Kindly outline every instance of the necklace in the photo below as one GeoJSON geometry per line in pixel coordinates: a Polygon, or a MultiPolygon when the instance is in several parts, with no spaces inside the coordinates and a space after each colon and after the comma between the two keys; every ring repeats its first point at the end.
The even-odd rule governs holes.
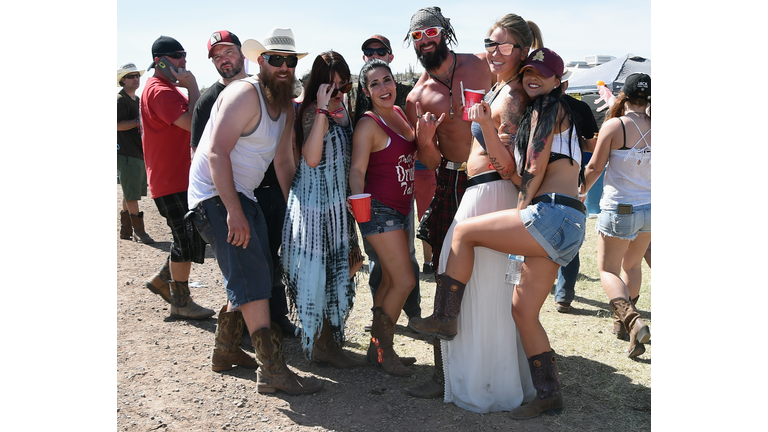
{"type": "MultiPolygon", "coordinates": [[[[455,52],[451,51],[453,58],[453,64],[449,70],[451,73],[451,78],[446,80],[446,82],[441,81],[434,75],[427,70],[427,74],[436,81],[442,84],[448,88],[449,92],[449,96],[450,106],[449,113],[450,119],[454,119],[453,103],[452,96],[452,88],[451,84],[453,80],[455,72],[456,58],[455,52]]],[[[447,75],[448,71],[447,72],[438,76],[443,76],[447,75]]]]}
{"type": "Polygon", "coordinates": [[[493,101],[503,88],[512,81],[518,78],[518,74],[515,74],[513,77],[506,81],[503,85],[499,86],[498,87],[499,82],[495,84],[493,89],[492,90],[492,95],[493,96],[488,99],[489,101],[493,101]]]}

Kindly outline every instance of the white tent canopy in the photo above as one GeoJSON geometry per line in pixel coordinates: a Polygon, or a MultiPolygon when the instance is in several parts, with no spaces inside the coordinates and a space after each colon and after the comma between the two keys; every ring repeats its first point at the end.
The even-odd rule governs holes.
{"type": "Polygon", "coordinates": [[[572,69],[573,73],[568,82],[567,94],[576,93],[584,94],[598,92],[597,81],[601,80],[614,93],[620,92],[627,76],[636,72],[640,72],[651,75],[651,60],[630,54],[621,57],[590,69],[572,69]]]}

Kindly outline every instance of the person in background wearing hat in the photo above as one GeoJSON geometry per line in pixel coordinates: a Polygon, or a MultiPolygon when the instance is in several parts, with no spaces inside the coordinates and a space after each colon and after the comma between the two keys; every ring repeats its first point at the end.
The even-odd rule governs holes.
{"type": "Polygon", "coordinates": [[[159,295],[171,305],[170,315],[175,318],[206,319],[215,314],[213,310],[197,305],[191,298],[188,283],[192,262],[203,264],[205,255],[205,243],[196,231],[192,230],[192,238],[188,237],[186,227],[188,174],[191,161],[191,152],[189,148],[192,111],[200,95],[194,75],[186,69],[186,53],[180,43],[172,37],[160,36],[152,45],[153,60],[148,69],[156,68],[154,75],[147,80],[141,99],[141,113],[143,132],[143,147],[150,191],[161,215],[165,218],[173,236],[169,258],[163,266],[145,285],[152,292],[159,295]],[[172,82],[157,66],[169,71],[178,83],[172,82]],[[181,93],[176,86],[188,89],[188,97],[181,93]]]}
{"type": "MultiPolygon", "coordinates": [[[[565,93],[568,87],[568,79],[572,73],[567,68],[561,79],[562,93],[562,100],[568,104],[573,114],[577,132],[583,143],[584,157],[584,163],[588,162],[596,143],[599,129],[591,109],[588,104],[565,93]]],[[[556,310],[562,313],[570,312],[572,302],[575,296],[575,286],[580,266],[580,260],[578,252],[568,265],[560,267],[555,287],[554,299],[556,310]]],[[[581,201],[586,197],[580,196],[581,201]]]]}
{"type": "Polygon", "coordinates": [[[650,106],[651,92],[651,78],[646,74],[636,73],[628,76],[599,134],[594,154],[586,167],[586,180],[580,191],[586,193],[607,166],[596,229],[598,233],[598,268],[602,284],[615,318],[613,330],[619,339],[629,334],[628,357],[633,358],[645,353],[644,344],[650,340],[650,332],[635,306],[638,300],[642,282],[642,261],[651,241],[651,117],[646,112],[650,106]]]}
{"type": "MultiPolygon", "coordinates": [[[[439,7],[427,7],[419,10],[412,16],[408,33],[405,40],[413,43],[415,52],[425,71],[407,97],[406,114],[410,123],[416,127],[417,159],[429,170],[436,170],[436,192],[417,230],[417,237],[429,243],[432,248],[432,268],[437,272],[442,243],[452,222],[466,187],[467,178],[465,167],[471,148],[472,138],[470,122],[462,119],[462,87],[486,91],[490,89],[493,79],[486,61],[486,54],[456,54],[447,46],[458,42],[449,19],[444,17],[439,7]]],[[[404,389],[406,393],[415,397],[432,398],[443,394],[442,356],[439,340],[433,339],[435,371],[431,379],[420,385],[404,389]]]]}
{"type": "MultiPolygon", "coordinates": [[[[319,391],[324,383],[312,377],[302,378],[286,366],[282,332],[278,326],[270,322],[269,299],[272,294],[274,272],[265,217],[253,192],[263,179],[269,165],[273,158],[280,187],[284,195],[288,194],[294,171],[291,137],[294,117],[291,101],[293,95],[294,73],[298,60],[307,53],[297,53],[291,29],[273,28],[263,40],[263,44],[251,38],[243,43],[242,51],[247,59],[259,65],[260,71],[257,75],[233,82],[223,90],[212,110],[193,160],[189,175],[189,204],[195,224],[203,237],[211,246],[225,281],[228,302],[224,314],[239,310],[251,337],[257,360],[257,392],[274,393],[278,390],[291,394],[305,394],[319,391]]],[[[217,346],[213,355],[220,354],[218,365],[237,364],[239,334],[226,340],[228,346],[217,346]]]]}
{"type": "MultiPolygon", "coordinates": [[[[415,246],[414,242],[415,236],[413,208],[406,218],[404,229],[407,233],[409,241],[409,251],[411,258],[411,265],[414,270],[415,286],[406,299],[403,309],[409,319],[416,317],[421,317],[419,275],[419,268],[415,253],[415,246]]],[[[363,60],[367,63],[373,59],[380,59],[389,65],[394,58],[388,38],[381,35],[373,35],[362,44],[363,60]]],[[[368,258],[369,287],[372,297],[375,297],[377,289],[382,279],[382,274],[377,253],[368,240],[364,236],[363,241],[364,250],[368,258]]],[[[363,92],[359,91],[359,83],[354,83],[349,95],[350,99],[354,101],[354,111],[350,112],[355,128],[359,119],[366,111],[368,102],[363,92]]],[[[405,111],[406,97],[413,87],[399,82],[395,82],[396,97],[395,105],[405,111]]],[[[371,331],[372,320],[363,330],[371,331]]]]}
{"type": "MultiPolygon", "coordinates": [[[[468,218],[456,224],[445,271],[439,275],[434,314],[431,318],[438,337],[448,340],[457,331],[456,320],[459,314],[464,287],[471,275],[475,260],[475,247],[484,247],[507,254],[525,256],[520,282],[515,286],[512,298],[512,313],[528,363],[536,395],[531,402],[511,410],[509,415],[514,419],[536,418],[543,412],[550,414],[561,414],[564,405],[555,354],[539,318],[539,312],[548,295],[559,266],[568,264],[578,251],[585,237],[586,209],[578,197],[582,155],[580,143],[568,105],[561,101],[560,75],[565,71],[562,58],[550,49],[540,48],[532,52],[521,69],[523,89],[531,100],[531,107],[522,117],[514,141],[515,167],[521,181],[517,207],[468,218]]],[[[490,112],[484,110],[477,115],[488,116],[490,112]]]]}
{"type": "Polygon", "coordinates": [[[117,78],[118,86],[123,87],[117,95],[117,169],[120,182],[123,193],[122,210],[120,214],[121,226],[120,239],[132,239],[147,244],[151,244],[155,241],[147,234],[144,227],[143,212],[139,211],[139,201],[142,196],[147,196],[147,178],[142,147],[142,141],[140,129],[140,102],[135,93],[140,85],[140,78],[144,71],[139,71],[133,63],[129,63],[122,66],[117,72],[117,78]]]}

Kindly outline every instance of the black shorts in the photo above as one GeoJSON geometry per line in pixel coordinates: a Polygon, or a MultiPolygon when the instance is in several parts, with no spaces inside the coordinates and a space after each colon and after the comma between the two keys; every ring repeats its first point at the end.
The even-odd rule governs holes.
{"type": "Polygon", "coordinates": [[[205,249],[206,243],[199,234],[192,221],[185,221],[184,217],[188,212],[187,191],[177,193],[160,197],[154,199],[159,212],[166,220],[167,224],[171,229],[173,240],[170,252],[170,260],[173,262],[193,262],[201,264],[204,263],[205,249]]]}

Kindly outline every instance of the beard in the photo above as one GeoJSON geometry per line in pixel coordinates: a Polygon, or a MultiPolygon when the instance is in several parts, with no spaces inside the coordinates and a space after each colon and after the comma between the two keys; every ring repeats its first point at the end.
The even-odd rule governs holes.
{"type": "MultiPolygon", "coordinates": [[[[442,37],[439,43],[433,43],[436,49],[424,55],[421,50],[416,50],[417,57],[424,68],[429,71],[437,69],[447,59],[449,52],[445,39],[442,37]]],[[[425,44],[420,47],[422,49],[429,44],[425,44]]]]}
{"type": "Polygon", "coordinates": [[[259,78],[264,86],[265,97],[268,103],[274,106],[283,107],[288,106],[291,102],[293,97],[294,83],[293,71],[290,71],[291,79],[285,80],[279,80],[276,78],[274,73],[264,69],[262,69],[259,78]]]}
{"type": "Polygon", "coordinates": [[[240,74],[243,69],[244,65],[244,60],[240,59],[235,63],[225,63],[220,66],[222,67],[229,64],[231,67],[229,72],[225,71],[218,67],[217,66],[217,70],[221,77],[225,79],[231,79],[237,75],[240,74]]]}

